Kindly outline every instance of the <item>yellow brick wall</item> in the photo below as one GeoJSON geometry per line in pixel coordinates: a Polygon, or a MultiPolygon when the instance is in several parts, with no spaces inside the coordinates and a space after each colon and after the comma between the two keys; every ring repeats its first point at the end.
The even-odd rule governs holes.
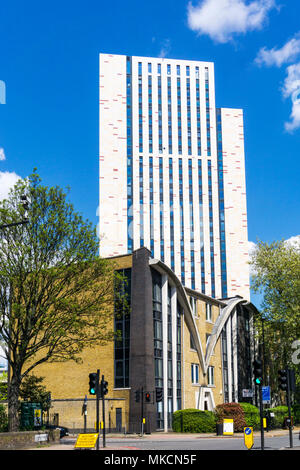
{"type": "MultiPolygon", "coordinates": [[[[44,378],[44,384],[51,393],[53,406],[51,410],[51,414],[59,413],[59,424],[67,426],[70,430],[83,428],[84,418],[82,414],[82,403],[87,394],[88,400],[87,428],[94,428],[96,412],[95,407],[95,399],[89,395],[89,373],[96,372],[100,368],[100,379],[103,374],[108,384],[108,393],[106,403],[106,426],[115,427],[116,408],[122,408],[122,425],[128,427],[130,389],[114,389],[114,343],[112,341],[102,346],[85,349],[81,356],[81,360],[78,364],[72,361],[61,363],[44,363],[34,369],[34,375],[44,378]]],[[[183,379],[184,390],[183,395],[183,403],[185,408],[196,408],[196,392],[199,392],[199,385],[193,385],[191,378],[191,364],[199,364],[199,384],[207,387],[207,378],[203,376],[197,353],[190,348],[190,334],[186,324],[183,320],[183,379]]],[[[199,333],[204,355],[206,351],[206,334],[211,332],[219,313],[219,306],[213,305],[212,309],[212,322],[206,321],[206,310],[205,301],[198,298],[196,304],[197,310],[196,323],[199,333]]],[[[218,341],[211,359],[210,365],[214,366],[215,378],[215,385],[212,389],[216,405],[223,402],[222,387],[221,352],[220,339],[218,341]]],[[[119,268],[128,268],[132,266],[132,254],[114,259],[119,268]]],[[[113,328],[113,314],[110,327],[113,328]]],[[[102,422],[102,408],[99,415],[102,422]]]]}
{"type": "MultiPolygon", "coordinates": [[[[194,408],[197,406],[196,399],[196,393],[200,391],[199,386],[200,385],[207,387],[207,377],[203,375],[202,369],[200,363],[197,352],[190,347],[190,334],[185,321],[183,330],[184,340],[184,408],[194,408]],[[191,367],[193,363],[199,365],[199,385],[192,385],[191,367]]],[[[195,320],[198,330],[204,356],[206,355],[206,334],[211,334],[215,322],[219,314],[219,308],[216,304],[212,306],[212,322],[206,321],[206,305],[203,300],[197,299],[196,304],[196,310],[197,314],[195,320]]],[[[215,404],[223,403],[222,380],[221,342],[218,340],[210,361],[209,365],[214,366],[214,386],[211,387],[213,393],[215,404]]]]}
{"type": "MultiPolygon", "coordinates": [[[[89,392],[89,373],[100,371],[100,379],[103,374],[108,384],[108,393],[105,398],[112,399],[107,406],[106,415],[106,424],[108,423],[109,411],[115,424],[115,408],[122,408],[122,420],[123,426],[128,419],[129,403],[129,389],[114,389],[114,341],[109,341],[105,345],[85,349],[81,355],[79,364],[73,361],[59,363],[45,363],[36,367],[33,372],[35,376],[44,377],[43,385],[50,391],[53,402],[53,406],[50,410],[51,414],[59,413],[60,424],[72,428],[77,428],[83,426],[82,406],[85,395],[93,401],[88,401],[88,427],[93,427],[95,422],[95,402],[89,392]]],[[[119,269],[131,267],[132,263],[132,255],[120,257],[116,260],[119,269]]],[[[113,329],[113,324],[114,320],[112,311],[110,328],[113,329]]]]}

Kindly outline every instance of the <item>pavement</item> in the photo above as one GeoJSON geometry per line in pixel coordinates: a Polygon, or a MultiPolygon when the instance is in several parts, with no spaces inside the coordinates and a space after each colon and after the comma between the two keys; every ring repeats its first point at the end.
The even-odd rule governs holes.
{"type": "MultiPolygon", "coordinates": [[[[99,451],[103,450],[107,451],[114,450],[129,450],[133,448],[126,445],[128,440],[161,440],[186,440],[209,439],[213,438],[220,439],[231,439],[232,437],[244,439],[244,433],[236,433],[232,436],[224,435],[219,436],[214,433],[207,433],[203,434],[197,433],[188,434],[186,433],[164,432],[155,432],[150,434],[144,434],[142,437],[138,434],[106,434],[107,439],[105,448],[102,447],[102,438],[101,441],[101,445],[99,451]],[[118,442],[117,447],[113,442],[109,442],[110,438],[118,439],[123,441],[121,446],[118,442]]],[[[31,448],[27,448],[22,450],[74,450],[75,441],[78,435],[77,434],[71,435],[61,439],[60,443],[49,443],[31,448]]],[[[284,435],[288,435],[289,431],[287,430],[270,430],[269,432],[265,431],[265,436],[266,438],[284,435]]],[[[300,440],[300,427],[294,427],[293,431],[293,435],[298,434],[300,440]]],[[[260,431],[254,431],[253,436],[260,436],[260,431]]],[[[299,446],[290,450],[300,450],[299,446]]]]}

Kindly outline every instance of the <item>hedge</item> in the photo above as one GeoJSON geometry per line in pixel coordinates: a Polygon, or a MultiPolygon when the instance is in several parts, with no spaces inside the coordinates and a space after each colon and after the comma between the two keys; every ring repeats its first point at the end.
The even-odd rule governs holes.
{"type": "Polygon", "coordinates": [[[216,406],[215,412],[217,417],[217,422],[222,424],[224,419],[233,419],[234,423],[234,432],[243,432],[244,428],[246,424],[243,407],[239,403],[233,402],[231,403],[227,403],[221,404],[216,406]]]}
{"type": "Polygon", "coordinates": [[[253,427],[254,430],[260,429],[260,414],[259,409],[255,406],[249,403],[243,402],[239,403],[243,410],[246,424],[246,426],[253,427]]]}
{"type": "Polygon", "coordinates": [[[173,431],[176,432],[201,433],[216,433],[216,418],[214,412],[210,411],[203,411],[195,409],[185,409],[183,410],[179,410],[173,413],[173,431]]]}
{"type": "Polygon", "coordinates": [[[6,411],[4,405],[0,404],[0,432],[4,432],[8,431],[8,419],[6,411]]]}

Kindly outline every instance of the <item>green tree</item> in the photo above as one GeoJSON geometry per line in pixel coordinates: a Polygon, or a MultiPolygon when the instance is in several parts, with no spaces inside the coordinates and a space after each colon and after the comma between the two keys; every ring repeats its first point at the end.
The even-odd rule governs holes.
{"type": "Polygon", "coordinates": [[[264,355],[266,372],[276,388],[277,384],[277,375],[278,369],[288,366],[298,371],[298,383],[299,381],[299,366],[293,363],[292,357],[294,352],[293,342],[300,339],[300,242],[296,240],[293,244],[283,241],[276,241],[269,244],[259,241],[252,257],[252,287],[254,292],[262,294],[261,317],[257,319],[256,324],[261,343],[264,344],[264,355]]]}
{"type": "Polygon", "coordinates": [[[24,209],[20,202],[21,195],[25,194],[30,202],[27,224],[0,229],[0,335],[4,343],[6,355],[11,372],[8,390],[8,409],[9,431],[18,431],[18,400],[22,381],[39,363],[50,362],[80,360],[80,354],[84,348],[104,343],[112,339],[114,334],[111,330],[112,306],[114,279],[114,268],[111,262],[98,256],[99,242],[95,229],[89,221],[83,220],[82,216],[74,211],[72,204],[68,202],[66,193],[59,187],[46,187],[41,184],[41,180],[34,169],[33,174],[25,180],[19,180],[10,193],[8,199],[0,202],[0,226],[22,220],[24,213],[24,209]]]}
{"type": "Polygon", "coordinates": [[[31,402],[36,403],[40,403],[43,411],[48,411],[50,408],[50,404],[49,395],[50,393],[42,383],[44,378],[42,377],[37,377],[33,375],[27,375],[24,379],[20,387],[20,391],[19,395],[22,400],[31,402]]]}

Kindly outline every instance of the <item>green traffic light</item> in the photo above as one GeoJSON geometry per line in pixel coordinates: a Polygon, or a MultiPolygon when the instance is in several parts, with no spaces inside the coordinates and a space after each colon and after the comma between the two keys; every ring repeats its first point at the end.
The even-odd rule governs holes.
{"type": "Polygon", "coordinates": [[[257,383],[255,384],[261,384],[261,379],[260,378],[256,378],[255,382],[257,383]]]}

